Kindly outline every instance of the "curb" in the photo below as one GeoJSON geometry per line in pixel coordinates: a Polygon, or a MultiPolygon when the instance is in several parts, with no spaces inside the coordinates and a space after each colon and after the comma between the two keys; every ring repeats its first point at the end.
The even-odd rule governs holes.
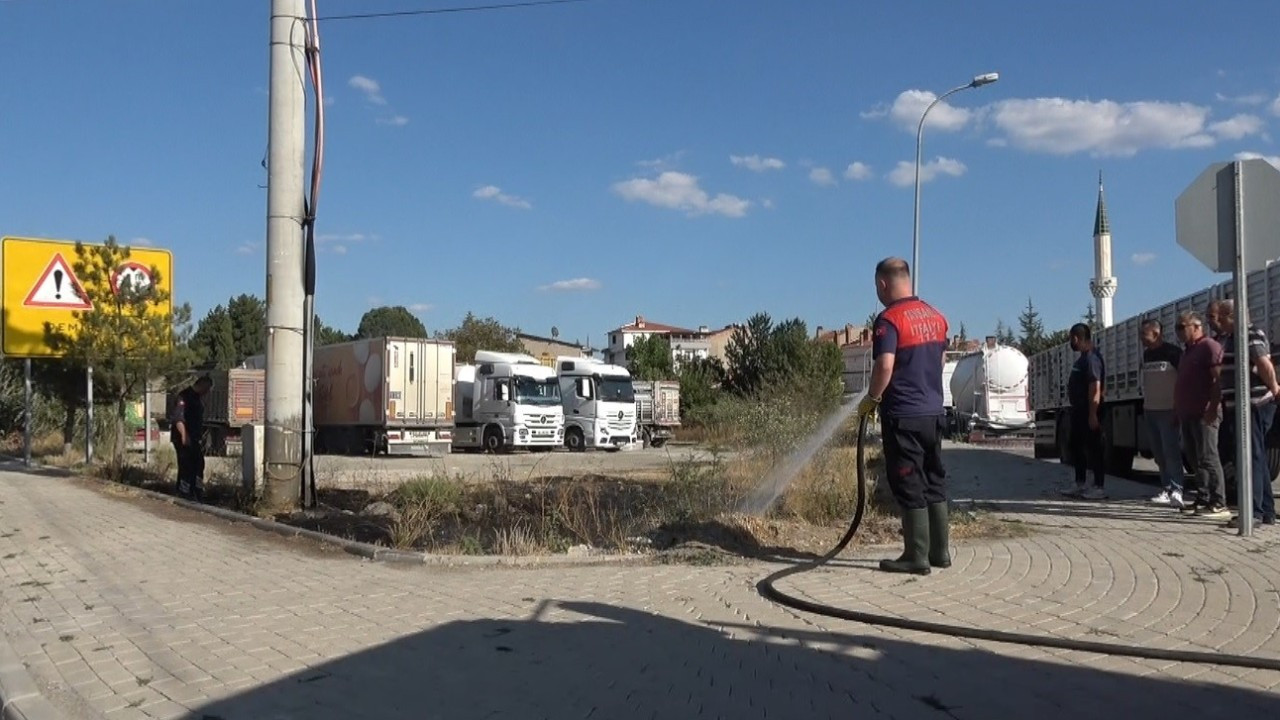
{"type": "MultiPolygon", "coordinates": [[[[347,539],[246,514],[213,505],[204,504],[156,491],[120,483],[83,476],[66,469],[42,465],[33,462],[30,467],[18,467],[15,472],[38,469],[44,472],[53,472],[65,477],[86,479],[156,500],[211,515],[232,522],[246,523],[258,529],[287,537],[304,537],[320,543],[338,547],[348,553],[375,562],[446,566],[508,566],[521,567],[544,566],[583,566],[632,563],[648,560],[650,556],[636,553],[609,555],[572,556],[568,555],[535,555],[523,556],[501,555],[443,555],[394,549],[347,539]]],[[[21,459],[6,455],[0,455],[2,459],[22,463],[21,459]]]]}
{"type": "Polygon", "coordinates": [[[20,658],[10,645],[4,635],[0,633],[0,719],[5,720],[62,720],[63,716],[41,693],[20,658]]]}

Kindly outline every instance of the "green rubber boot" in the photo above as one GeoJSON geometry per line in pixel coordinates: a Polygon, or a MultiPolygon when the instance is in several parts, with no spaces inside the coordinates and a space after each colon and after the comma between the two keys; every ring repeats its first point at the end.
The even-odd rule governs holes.
{"type": "Polygon", "coordinates": [[[931,504],[927,507],[929,527],[929,562],[931,566],[941,568],[951,567],[951,558],[949,552],[949,503],[945,502],[931,504]]]}
{"type": "Polygon", "coordinates": [[[928,560],[929,544],[929,517],[927,508],[905,510],[902,516],[904,544],[904,554],[896,560],[880,560],[881,571],[922,575],[930,574],[931,570],[928,560]]]}

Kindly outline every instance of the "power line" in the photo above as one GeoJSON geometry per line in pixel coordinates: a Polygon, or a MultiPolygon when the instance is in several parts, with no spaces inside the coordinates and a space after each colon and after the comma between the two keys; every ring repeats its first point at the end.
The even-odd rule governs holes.
{"type": "Polygon", "coordinates": [[[593,0],[531,0],[524,2],[515,2],[480,6],[454,7],[372,13],[337,15],[323,16],[316,19],[319,21],[348,20],[420,15],[447,14],[468,12],[513,9],[574,3],[589,2],[593,0]]]}

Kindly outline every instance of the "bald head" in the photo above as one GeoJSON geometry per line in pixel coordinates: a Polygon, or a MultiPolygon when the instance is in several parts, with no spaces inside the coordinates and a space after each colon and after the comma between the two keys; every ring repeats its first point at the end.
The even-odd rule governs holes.
{"type": "Polygon", "coordinates": [[[894,301],[910,296],[912,292],[909,265],[904,259],[896,257],[889,257],[879,262],[875,269],[875,281],[878,299],[886,306],[894,301]]]}

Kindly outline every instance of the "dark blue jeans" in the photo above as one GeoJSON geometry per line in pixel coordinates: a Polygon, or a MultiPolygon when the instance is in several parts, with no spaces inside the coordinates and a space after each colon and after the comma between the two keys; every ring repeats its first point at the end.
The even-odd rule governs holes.
{"type": "MultiPolygon", "coordinates": [[[[1263,405],[1251,408],[1251,480],[1252,488],[1251,507],[1253,518],[1273,520],[1276,516],[1271,481],[1271,472],[1268,460],[1265,442],[1276,415],[1276,405],[1274,401],[1263,405]]],[[[1235,408],[1224,408],[1225,417],[1222,427],[1224,459],[1233,459],[1235,455],[1235,446],[1237,434],[1235,430],[1235,408]]],[[[1238,498],[1237,505],[1243,509],[1245,505],[1242,498],[1238,498]]],[[[1236,475],[1238,490],[1240,486],[1238,469],[1236,475]]]]}

